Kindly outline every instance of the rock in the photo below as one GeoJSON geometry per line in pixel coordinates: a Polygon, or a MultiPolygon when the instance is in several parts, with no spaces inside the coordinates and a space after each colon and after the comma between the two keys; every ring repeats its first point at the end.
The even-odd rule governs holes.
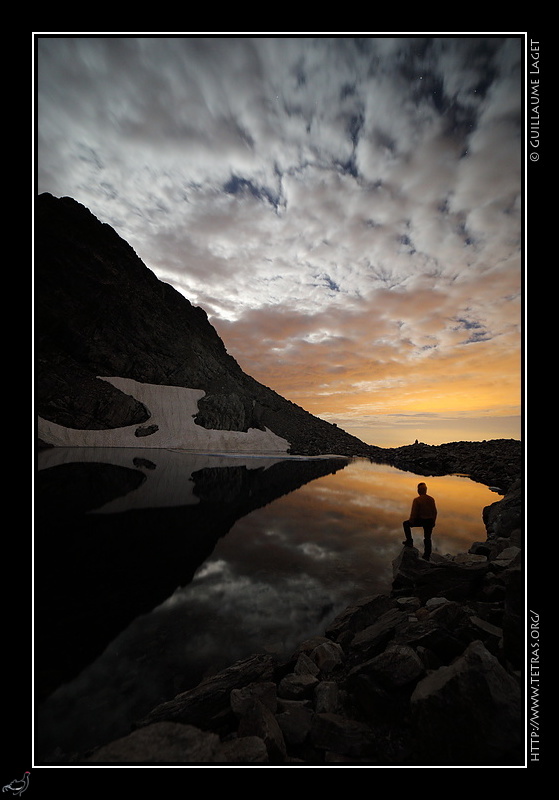
{"type": "Polygon", "coordinates": [[[236,764],[266,764],[270,763],[265,742],[258,736],[245,736],[223,742],[220,749],[215,758],[215,763],[236,764]]]}
{"type": "Polygon", "coordinates": [[[498,657],[503,637],[503,632],[501,628],[492,624],[485,620],[474,615],[470,618],[470,622],[475,629],[478,635],[489,651],[498,657]]]}
{"type": "Polygon", "coordinates": [[[487,602],[504,601],[506,594],[506,589],[502,577],[490,571],[485,577],[482,585],[478,593],[479,599],[487,602]]]}
{"type": "Polygon", "coordinates": [[[169,722],[159,722],[140,729],[99,749],[81,763],[90,764],[163,764],[216,763],[219,759],[221,744],[219,737],[215,733],[204,731],[192,726],[169,722]]]}
{"type": "Polygon", "coordinates": [[[298,657],[294,669],[294,675],[310,675],[315,677],[320,673],[320,668],[315,661],[310,658],[306,653],[302,652],[298,657]]]}
{"type": "Polygon", "coordinates": [[[264,681],[256,683],[252,683],[237,689],[233,688],[230,694],[230,701],[231,709],[238,718],[242,717],[255,700],[258,700],[274,714],[277,709],[277,697],[276,684],[273,682],[264,681]]]}
{"type": "Polygon", "coordinates": [[[314,636],[298,645],[293,655],[295,659],[298,658],[299,654],[303,653],[308,656],[312,651],[320,645],[325,643],[329,643],[331,641],[325,636],[314,636]]]}
{"type": "Polygon", "coordinates": [[[307,741],[311,729],[314,712],[312,708],[300,702],[291,702],[281,712],[276,715],[277,722],[282,732],[285,742],[289,745],[297,746],[302,744],[307,741]]]}
{"type": "Polygon", "coordinates": [[[341,755],[359,758],[372,757],[374,750],[373,746],[374,738],[370,729],[366,724],[354,720],[350,720],[335,714],[319,713],[314,716],[310,735],[310,739],[313,745],[320,750],[332,752],[341,755]]]}
{"type": "Polygon", "coordinates": [[[322,676],[328,675],[343,664],[344,660],[344,653],[340,645],[336,643],[328,641],[320,644],[310,653],[310,660],[317,666],[319,674],[322,676]]]}
{"type": "Polygon", "coordinates": [[[313,692],[315,688],[319,683],[318,678],[310,674],[298,674],[292,673],[285,676],[280,682],[278,688],[278,696],[284,699],[300,700],[312,697],[313,692]]]}
{"type": "Polygon", "coordinates": [[[429,649],[421,645],[417,645],[415,649],[423,664],[426,672],[430,672],[439,668],[442,664],[441,660],[429,649]]]}
{"type": "Polygon", "coordinates": [[[282,762],[286,756],[286,747],[282,731],[274,714],[258,699],[254,699],[245,711],[240,720],[237,731],[238,738],[256,736],[264,742],[270,760],[282,762]]]}
{"type": "Polygon", "coordinates": [[[488,634],[497,638],[501,638],[503,634],[502,629],[474,615],[470,617],[470,622],[482,631],[486,632],[488,634]]]}
{"type": "Polygon", "coordinates": [[[134,433],[135,437],[144,437],[149,436],[157,432],[159,429],[158,425],[154,424],[149,426],[141,426],[136,429],[134,433]]]}
{"type": "Polygon", "coordinates": [[[415,649],[424,648],[434,654],[441,663],[446,664],[464,651],[466,642],[452,631],[430,619],[427,623],[410,624],[402,629],[395,638],[395,644],[407,645],[415,649]]]}
{"type": "Polygon", "coordinates": [[[512,532],[522,527],[522,515],[523,499],[522,482],[518,479],[510,488],[506,495],[503,499],[488,506],[483,509],[482,516],[488,535],[488,539],[499,537],[510,537],[512,532]]]}
{"type": "Polygon", "coordinates": [[[505,569],[512,566],[521,566],[521,560],[522,552],[520,548],[515,546],[506,548],[500,552],[497,558],[492,561],[492,568],[498,567],[500,569],[505,569]]]}
{"type": "Polygon", "coordinates": [[[516,762],[520,754],[523,739],[520,689],[516,680],[508,674],[495,657],[491,655],[481,642],[477,641],[469,645],[465,652],[450,665],[437,670],[420,681],[411,697],[411,711],[414,729],[417,734],[417,747],[415,763],[430,766],[481,766],[507,765],[516,762]]]}
{"type": "Polygon", "coordinates": [[[445,605],[449,602],[446,597],[434,597],[429,599],[425,603],[425,608],[430,611],[445,605]]]}
{"type": "MultiPolygon", "coordinates": [[[[463,604],[456,601],[450,601],[445,599],[443,603],[438,602],[434,605],[430,605],[432,600],[426,602],[426,608],[430,609],[429,619],[431,623],[435,623],[439,626],[445,627],[449,631],[456,632],[462,627],[468,623],[470,618],[468,611],[463,604]]],[[[442,598],[434,598],[433,600],[440,600],[442,598]]]]}
{"type": "MultiPolygon", "coordinates": [[[[421,608],[421,601],[416,597],[398,597],[396,600],[396,606],[401,610],[407,611],[411,612],[416,611],[421,608]]],[[[435,602],[438,600],[447,601],[443,598],[441,599],[434,599],[433,601],[429,600],[425,607],[428,607],[428,603],[435,602]]]]}
{"type": "Polygon", "coordinates": [[[385,613],[374,623],[355,635],[350,645],[349,652],[350,657],[353,663],[357,660],[364,661],[369,659],[380,653],[394,635],[396,627],[406,620],[406,614],[395,607],[385,613]]]}
{"type": "Polygon", "coordinates": [[[346,609],[336,617],[326,630],[325,635],[329,638],[339,643],[344,647],[350,642],[356,632],[360,631],[372,624],[384,613],[398,605],[390,595],[378,594],[374,596],[365,598],[346,609]]]}
{"type": "Polygon", "coordinates": [[[369,720],[374,725],[381,720],[390,719],[395,726],[397,725],[397,715],[400,711],[398,699],[378,682],[369,672],[369,662],[366,661],[355,666],[347,676],[344,686],[350,701],[356,709],[360,709],[357,717],[369,720]]]}
{"type": "Polygon", "coordinates": [[[314,701],[314,705],[316,712],[323,713],[328,713],[341,714],[344,709],[344,702],[342,698],[342,691],[337,682],[324,680],[320,682],[315,688],[314,701]]]}
{"type": "Polygon", "coordinates": [[[493,550],[492,546],[486,542],[474,542],[470,547],[468,552],[472,554],[484,555],[488,558],[492,556],[493,550]]]}
{"type": "Polygon", "coordinates": [[[416,652],[412,647],[405,645],[390,645],[380,654],[368,662],[368,672],[374,678],[386,689],[397,689],[415,682],[425,673],[424,665],[416,652]]]}
{"type": "Polygon", "coordinates": [[[198,402],[199,411],[195,418],[197,424],[209,429],[230,430],[246,431],[251,427],[262,427],[253,423],[252,414],[253,403],[247,403],[247,408],[237,393],[231,392],[227,394],[208,394],[198,402]]]}
{"type": "Polygon", "coordinates": [[[138,724],[147,725],[160,721],[174,721],[204,727],[211,725],[218,728],[230,724],[233,717],[230,704],[230,694],[236,688],[242,688],[258,680],[267,682],[274,677],[275,661],[272,656],[257,654],[238,662],[222,672],[205,680],[196,687],[178,695],[172,700],[161,704],[154,709],[138,724]]]}
{"type": "Polygon", "coordinates": [[[452,558],[453,563],[463,565],[483,564],[487,562],[487,555],[479,553],[474,554],[470,553],[466,553],[464,554],[458,554],[452,558]]]}
{"type": "Polygon", "coordinates": [[[482,585],[485,576],[489,569],[489,562],[461,565],[449,560],[435,561],[425,561],[419,557],[418,551],[413,548],[404,548],[393,564],[394,578],[392,586],[394,592],[400,595],[417,596],[423,603],[431,598],[441,596],[451,600],[458,600],[465,599],[475,594],[482,585]]]}

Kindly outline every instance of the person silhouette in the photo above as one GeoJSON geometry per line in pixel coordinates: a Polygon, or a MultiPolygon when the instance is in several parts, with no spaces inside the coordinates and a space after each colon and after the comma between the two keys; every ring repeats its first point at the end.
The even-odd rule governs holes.
{"type": "Polygon", "coordinates": [[[426,561],[430,559],[432,547],[432,533],[437,517],[437,510],[434,498],[427,494],[427,487],[424,482],[420,482],[417,487],[418,496],[413,500],[409,519],[403,521],[403,527],[405,535],[404,546],[413,547],[413,541],[411,529],[415,527],[422,527],[424,532],[424,552],[423,557],[426,561]]]}

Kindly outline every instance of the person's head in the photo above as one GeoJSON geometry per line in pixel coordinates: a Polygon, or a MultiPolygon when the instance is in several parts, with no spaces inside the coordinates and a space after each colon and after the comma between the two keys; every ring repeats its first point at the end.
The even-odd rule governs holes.
{"type": "Polygon", "coordinates": [[[420,482],[417,487],[418,494],[422,495],[427,493],[427,486],[424,482],[420,482]]]}

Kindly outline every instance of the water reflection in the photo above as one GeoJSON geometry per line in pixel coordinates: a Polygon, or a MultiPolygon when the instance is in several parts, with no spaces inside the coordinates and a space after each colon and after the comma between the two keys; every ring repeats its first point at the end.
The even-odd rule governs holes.
{"type": "MultiPolygon", "coordinates": [[[[238,659],[256,651],[288,652],[305,637],[317,634],[349,603],[367,594],[389,590],[392,577],[391,562],[401,549],[403,519],[407,518],[419,477],[360,459],[344,462],[229,458],[150,450],[148,464],[144,451],[69,450],[49,451],[41,460],[38,478],[36,536],[36,678],[41,702],[37,710],[37,753],[40,759],[58,746],[64,751],[82,750],[127,733],[131,723],[156,705],[238,659]]],[[[498,498],[485,487],[460,476],[425,478],[440,511],[434,534],[434,552],[457,554],[485,536],[480,510],[498,498]]]]}

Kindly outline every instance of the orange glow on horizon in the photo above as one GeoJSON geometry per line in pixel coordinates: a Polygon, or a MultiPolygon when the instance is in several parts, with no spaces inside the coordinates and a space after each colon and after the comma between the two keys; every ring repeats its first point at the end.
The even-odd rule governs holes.
{"type": "MultiPolygon", "coordinates": [[[[415,428],[430,417],[453,423],[462,419],[465,430],[472,421],[484,433],[487,427],[483,420],[495,419],[495,430],[503,430],[505,420],[516,418],[509,429],[518,431],[522,408],[522,365],[518,301],[499,302],[497,293],[505,288],[495,278],[484,286],[491,299],[492,324],[496,332],[476,336],[478,328],[469,328],[459,320],[448,299],[437,293],[416,293],[414,300],[397,293],[380,293],[373,308],[372,301],[351,309],[336,308],[311,315],[270,307],[252,310],[235,322],[212,319],[227,348],[247,374],[311,413],[348,430],[369,430],[365,440],[375,444],[375,429],[380,419],[388,424],[396,416],[416,417],[415,428]]],[[[507,274],[507,290],[513,297],[518,274],[507,274]]],[[[462,288],[464,305],[471,287],[462,288]]],[[[489,435],[484,438],[507,438],[489,435]]]]}
{"type": "Polygon", "coordinates": [[[337,415],[359,417],[371,414],[393,414],[420,413],[469,416],[504,416],[520,414],[521,404],[521,384],[519,359],[513,355],[503,358],[492,357],[485,347],[478,361],[465,364],[459,357],[425,360],[416,371],[403,367],[401,376],[371,378],[373,370],[346,374],[342,380],[320,373],[320,367],[309,365],[294,372],[286,366],[285,371],[273,366],[253,377],[317,416],[327,415],[332,418],[337,415]],[[356,388],[365,384],[367,389],[356,388]]]}

